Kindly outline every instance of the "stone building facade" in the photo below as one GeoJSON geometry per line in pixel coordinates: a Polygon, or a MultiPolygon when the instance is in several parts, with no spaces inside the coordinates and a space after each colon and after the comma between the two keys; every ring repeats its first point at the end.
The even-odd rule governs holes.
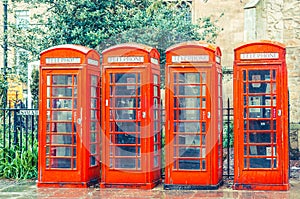
{"type": "MultiPolygon", "coordinates": [[[[269,40],[275,40],[284,43],[287,48],[287,60],[289,84],[291,112],[290,122],[295,123],[300,123],[300,96],[298,89],[300,86],[300,0],[167,0],[170,1],[186,1],[192,5],[192,19],[195,23],[198,18],[211,15],[213,19],[218,19],[218,25],[223,28],[218,37],[216,43],[222,49],[222,65],[225,70],[232,70],[233,62],[233,49],[241,43],[245,41],[268,39],[269,40]],[[223,13],[222,17],[219,16],[223,13]]],[[[232,76],[227,74],[224,78],[224,100],[232,99],[232,76]]],[[[8,57],[9,67],[14,64],[13,59],[16,55],[14,49],[11,49],[8,57]]],[[[22,11],[27,10],[26,6],[20,4],[17,10],[22,11]]],[[[8,15],[9,22],[16,20],[14,15],[8,15]]],[[[39,11],[30,9],[28,17],[39,11]]],[[[2,60],[3,51],[0,47],[0,59],[2,60]]],[[[0,23],[4,24],[2,17],[0,17],[0,23]]],[[[3,15],[3,9],[0,9],[0,15],[3,15]]],[[[0,32],[4,32],[1,26],[0,32]]],[[[11,3],[8,4],[10,9],[11,3]]]]}
{"type": "MultiPolygon", "coordinates": [[[[274,40],[282,43],[286,45],[286,58],[288,70],[288,80],[290,96],[290,122],[296,124],[300,123],[300,95],[298,90],[300,87],[300,0],[210,0],[207,2],[200,0],[193,0],[193,5],[192,12],[194,21],[198,18],[204,16],[211,16],[216,19],[220,16],[221,12],[225,14],[220,18],[218,24],[223,30],[219,35],[216,44],[219,45],[222,51],[222,64],[224,69],[232,70],[234,57],[233,56],[234,48],[242,42],[256,40],[274,40]]],[[[224,76],[224,101],[228,98],[232,99],[232,78],[229,76],[224,76]]]]}

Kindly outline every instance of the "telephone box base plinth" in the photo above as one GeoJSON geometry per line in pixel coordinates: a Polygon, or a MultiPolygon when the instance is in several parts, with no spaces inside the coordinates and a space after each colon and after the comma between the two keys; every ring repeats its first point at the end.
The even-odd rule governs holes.
{"type": "Polygon", "coordinates": [[[272,191],[285,191],[289,190],[289,184],[239,184],[237,183],[233,185],[233,189],[236,190],[255,190],[272,191]]]}
{"type": "Polygon", "coordinates": [[[164,189],[167,190],[217,190],[221,185],[222,187],[223,181],[220,181],[218,184],[214,185],[194,185],[178,184],[164,184],[164,189]]]}
{"type": "Polygon", "coordinates": [[[155,187],[156,186],[161,183],[161,180],[156,181],[151,183],[102,183],[100,184],[100,188],[120,188],[137,189],[151,189],[155,187]]]}
{"type": "Polygon", "coordinates": [[[40,188],[46,187],[51,188],[86,188],[94,186],[98,186],[96,185],[99,184],[99,179],[94,179],[87,182],[37,182],[37,187],[40,188]]]}

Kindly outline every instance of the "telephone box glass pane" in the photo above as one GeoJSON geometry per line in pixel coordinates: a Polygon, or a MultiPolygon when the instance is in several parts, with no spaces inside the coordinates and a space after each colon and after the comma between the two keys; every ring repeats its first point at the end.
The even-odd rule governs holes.
{"type": "Polygon", "coordinates": [[[174,126],[173,130],[174,136],[174,169],[185,170],[205,170],[206,146],[205,147],[206,139],[206,128],[205,122],[202,117],[206,108],[206,99],[207,87],[206,85],[207,77],[205,72],[174,72],[172,86],[174,88],[173,99],[173,120],[174,126]]]}
{"type": "Polygon", "coordinates": [[[77,88],[75,84],[76,80],[76,75],[66,75],[47,75],[47,133],[47,147],[46,158],[48,161],[47,168],[61,168],[76,169],[76,148],[76,127],[74,119],[75,103],[76,99],[75,95],[75,91],[77,88]]]}
{"type": "Polygon", "coordinates": [[[115,140],[112,140],[112,143],[119,144],[133,144],[140,143],[140,139],[138,136],[137,138],[135,134],[115,134],[115,140]]]}
{"type": "Polygon", "coordinates": [[[180,157],[200,157],[200,150],[199,148],[183,147],[179,147],[179,153],[180,157]]]}
{"type": "Polygon", "coordinates": [[[200,87],[198,86],[179,86],[179,95],[183,95],[196,96],[194,95],[198,96],[200,93],[200,87]]]}
{"type": "Polygon", "coordinates": [[[244,103],[244,153],[244,168],[248,169],[255,168],[270,168],[274,169],[277,167],[276,160],[277,156],[276,149],[276,121],[277,117],[276,108],[276,70],[249,70],[247,71],[243,71],[244,103]]]}
{"type": "Polygon", "coordinates": [[[90,143],[90,149],[89,154],[90,152],[89,165],[90,167],[98,165],[99,153],[100,152],[99,147],[99,136],[97,136],[100,132],[100,125],[98,119],[97,113],[100,111],[99,108],[99,99],[97,93],[100,90],[98,82],[99,82],[99,77],[95,75],[91,75],[90,78],[90,86],[91,90],[90,97],[90,143]]]}
{"type": "Polygon", "coordinates": [[[117,147],[116,148],[115,155],[120,156],[136,156],[136,147],[134,146],[119,146],[117,147]]]}
{"type": "Polygon", "coordinates": [[[116,168],[131,169],[135,169],[136,167],[136,159],[134,158],[116,158],[115,161],[115,166],[116,168]]]}
{"type": "Polygon", "coordinates": [[[178,98],[179,102],[180,103],[175,103],[174,105],[175,107],[188,108],[199,108],[200,106],[200,98],[178,98]]]}
{"type": "Polygon", "coordinates": [[[109,105],[111,122],[110,123],[110,135],[111,143],[110,152],[111,168],[136,169],[140,169],[140,164],[139,160],[140,152],[140,121],[142,112],[141,111],[141,97],[140,93],[141,83],[141,77],[139,73],[116,73],[109,75],[109,79],[110,85],[109,84],[110,94],[109,105]],[[130,156],[133,158],[124,158],[130,156]]]}
{"type": "MultiPolygon", "coordinates": [[[[186,170],[199,170],[200,168],[200,160],[179,160],[179,169],[186,170]]],[[[205,168],[204,169],[205,171],[205,168]]]]}
{"type": "Polygon", "coordinates": [[[53,141],[52,144],[72,144],[72,135],[53,135],[52,138],[53,141]]]}

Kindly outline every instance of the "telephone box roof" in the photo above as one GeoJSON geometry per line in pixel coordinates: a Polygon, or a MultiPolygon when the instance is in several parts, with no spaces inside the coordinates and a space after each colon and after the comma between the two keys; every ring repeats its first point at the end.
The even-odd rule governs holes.
{"type": "Polygon", "coordinates": [[[94,49],[92,49],[84,46],[73,44],[62,44],[64,45],[59,45],[52,47],[49,48],[45,50],[40,53],[41,55],[50,51],[61,49],[66,49],[75,50],[80,52],[84,54],[90,53],[89,52],[94,49]]]}
{"type": "Polygon", "coordinates": [[[252,41],[240,43],[239,45],[235,47],[235,51],[236,50],[249,46],[260,45],[269,45],[276,46],[283,49],[286,47],[285,45],[281,43],[276,41],[266,40],[259,40],[257,41],[252,41]]]}
{"type": "Polygon", "coordinates": [[[167,52],[174,50],[178,48],[190,46],[195,46],[202,47],[208,49],[212,51],[216,51],[218,49],[220,51],[219,47],[215,45],[208,43],[207,43],[203,41],[185,41],[187,42],[183,42],[178,44],[173,45],[166,49],[166,53],[167,52]]]}
{"type": "Polygon", "coordinates": [[[115,49],[122,48],[131,48],[138,49],[142,50],[146,52],[150,52],[151,50],[156,49],[152,47],[147,45],[135,43],[122,43],[124,44],[120,44],[112,46],[102,51],[102,53],[106,53],[115,49]]]}

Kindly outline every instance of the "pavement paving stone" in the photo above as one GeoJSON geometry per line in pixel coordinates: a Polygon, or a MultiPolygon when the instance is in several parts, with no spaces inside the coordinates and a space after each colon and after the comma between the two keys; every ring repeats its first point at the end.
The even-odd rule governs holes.
{"type": "Polygon", "coordinates": [[[227,186],[223,186],[216,190],[164,190],[162,184],[150,190],[128,189],[105,188],[107,189],[93,188],[37,188],[35,182],[31,181],[21,181],[17,182],[4,180],[0,180],[0,199],[8,199],[12,198],[17,199],[28,199],[32,198],[47,199],[95,199],[99,198],[112,199],[160,199],[217,199],[221,198],[226,199],[230,199],[234,198],[241,199],[257,199],[255,198],[264,199],[300,199],[300,181],[297,179],[290,179],[291,189],[288,191],[243,191],[233,190],[227,186]]]}

